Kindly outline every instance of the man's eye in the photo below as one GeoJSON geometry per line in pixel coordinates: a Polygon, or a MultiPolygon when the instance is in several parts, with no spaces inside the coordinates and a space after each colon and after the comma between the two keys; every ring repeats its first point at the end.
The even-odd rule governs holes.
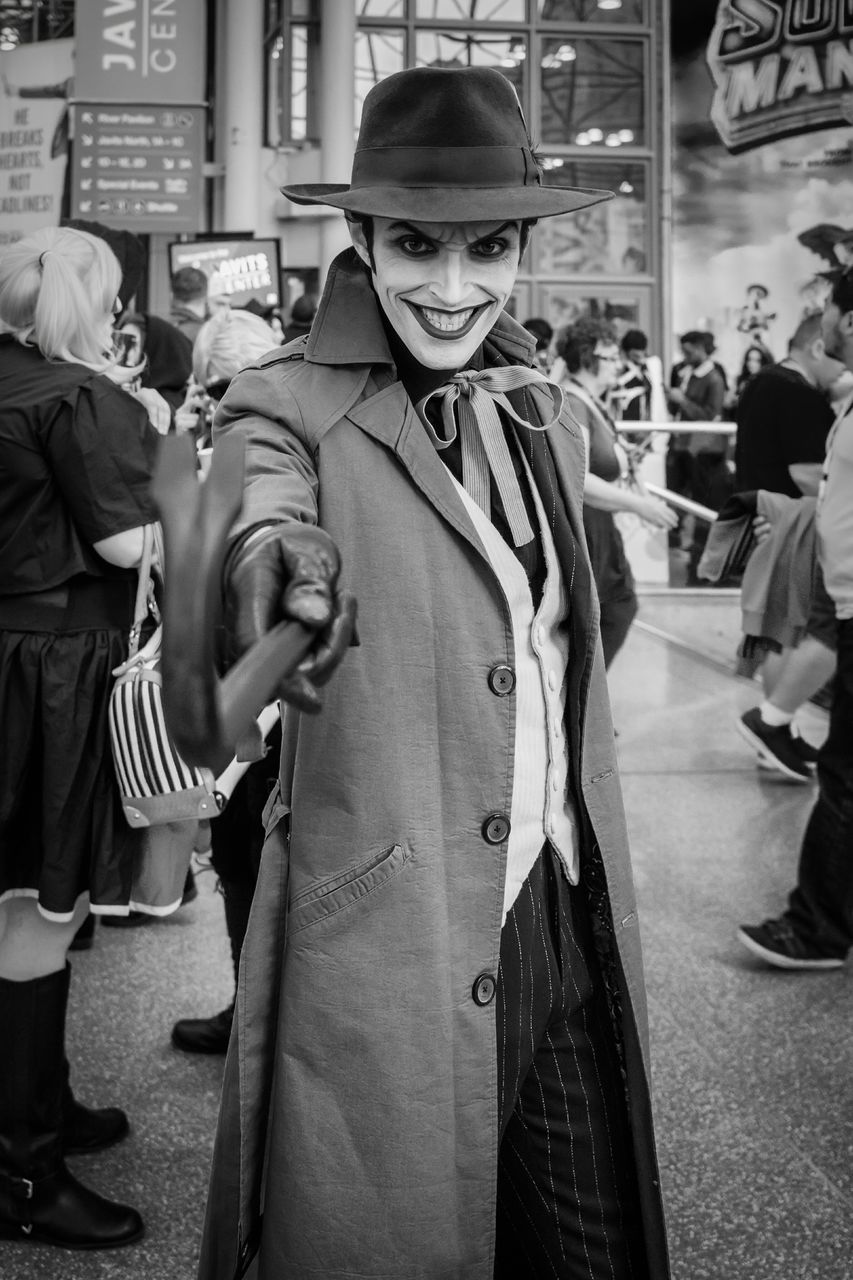
{"type": "Polygon", "coordinates": [[[431,251],[432,246],[429,242],[418,237],[412,236],[402,237],[398,242],[398,246],[402,249],[402,251],[410,256],[422,256],[431,251]]]}
{"type": "Polygon", "coordinates": [[[474,251],[478,256],[488,258],[495,258],[499,257],[506,251],[508,246],[507,241],[501,238],[481,241],[474,246],[474,251]]]}

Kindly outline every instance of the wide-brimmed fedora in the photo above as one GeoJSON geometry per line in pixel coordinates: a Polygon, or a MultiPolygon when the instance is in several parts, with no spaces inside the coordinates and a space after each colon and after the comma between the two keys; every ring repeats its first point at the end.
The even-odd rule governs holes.
{"type": "Polygon", "coordinates": [[[328,205],[358,214],[429,221],[456,222],[498,218],[533,219],[571,212],[613,198],[611,191],[546,185],[533,152],[517,95],[509,81],[495,68],[477,67],[456,69],[423,67],[395,73],[378,83],[366,96],[350,184],[309,184],[285,186],[281,192],[295,203],[328,205]]]}

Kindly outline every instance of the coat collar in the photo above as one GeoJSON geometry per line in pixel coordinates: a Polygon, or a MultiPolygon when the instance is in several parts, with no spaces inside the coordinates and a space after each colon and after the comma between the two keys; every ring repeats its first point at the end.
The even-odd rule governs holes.
{"type": "MultiPolygon", "coordinates": [[[[450,474],[432,445],[397,374],[381,318],[379,304],[355,250],[348,250],[334,260],[304,354],[305,362],[332,367],[348,366],[352,381],[346,417],[366,433],[395,453],[415,484],[440,514],[488,560],[472,521],[456,493],[450,474]]],[[[512,364],[531,364],[536,340],[504,312],[490,331],[487,341],[500,358],[512,364]]]]}
{"type": "MultiPolygon", "coordinates": [[[[362,264],[354,249],[348,249],[332,262],[314,323],[303,355],[307,362],[329,365],[383,365],[393,370],[394,364],[382,321],[378,303],[362,264]]],[[[536,347],[533,337],[505,313],[501,313],[488,336],[510,363],[530,365],[536,347]]]]}

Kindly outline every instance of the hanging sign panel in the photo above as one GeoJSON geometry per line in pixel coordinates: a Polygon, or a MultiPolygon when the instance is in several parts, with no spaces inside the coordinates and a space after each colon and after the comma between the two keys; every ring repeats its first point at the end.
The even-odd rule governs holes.
{"type": "Polygon", "coordinates": [[[148,104],[105,104],[77,102],[78,131],[73,155],[72,196],[74,216],[142,232],[196,232],[201,225],[203,185],[202,162],[205,110],[201,107],[153,107],[148,104]]]}
{"type": "Polygon", "coordinates": [[[206,0],[77,0],[75,15],[76,45],[76,94],[79,99],[110,102],[171,104],[203,102],[205,94],[206,0]]]}
{"type": "Polygon", "coordinates": [[[853,262],[853,0],[722,0],[715,6],[673,2],[673,313],[675,334],[694,329],[711,330],[716,342],[715,358],[726,368],[732,387],[746,367],[750,349],[758,348],[777,360],[785,356],[789,341],[803,317],[822,307],[834,271],[853,262]]]}
{"type": "Polygon", "coordinates": [[[849,125],[853,119],[853,0],[729,0],[720,5],[707,48],[707,61],[715,86],[711,117],[728,151],[735,153],[776,140],[834,126],[849,125]]]}

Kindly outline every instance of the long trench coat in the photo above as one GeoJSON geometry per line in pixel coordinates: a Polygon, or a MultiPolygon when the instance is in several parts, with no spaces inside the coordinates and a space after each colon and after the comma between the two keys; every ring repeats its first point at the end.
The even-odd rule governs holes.
{"type": "MultiPolygon", "coordinates": [[[[498,972],[506,851],[483,838],[486,818],[512,810],[514,699],[491,691],[489,671],[515,662],[508,605],[474,528],[395,371],[374,296],[353,252],[334,263],[311,336],[274,352],[235,379],[221,406],[216,433],[239,432],[247,441],[245,504],[236,533],[266,520],[317,521],[342,550],[342,581],[359,599],[360,647],[352,648],[327,687],[320,716],[285,715],[280,785],[267,808],[267,840],[240,971],[235,1029],[228,1055],[199,1272],[201,1280],[233,1280],[258,1252],[260,1280],[492,1280],[499,1127],[495,1005],[478,1006],[471,993],[478,976],[498,972]]],[[[582,877],[595,915],[625,1069],[652,1280],[668,1276],[648,1084],[645,1008],[638,922],[597,626],[598,616],[580,522],[584,463],[581,434],[569,418],[523,441],[553,529],[572,604],[566,728],[582,838],[582,877]]],[[[504,315],[491,333],[489,349],[497,362],[531,363],[529,335],[504,315]]]]}

